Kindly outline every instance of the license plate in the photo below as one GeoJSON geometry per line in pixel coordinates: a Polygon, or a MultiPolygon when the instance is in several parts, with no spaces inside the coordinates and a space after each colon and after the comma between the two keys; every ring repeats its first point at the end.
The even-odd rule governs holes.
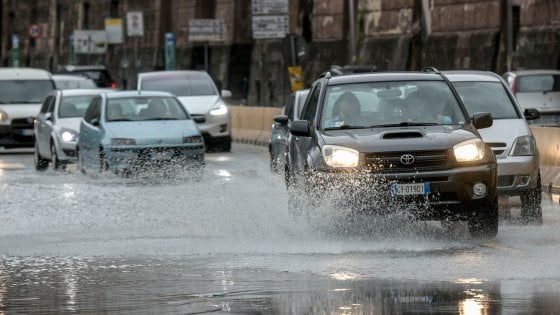
{"type": "Polygon", "coordinates": [[[395,196],[419,195],[426,195],[430,193],[430,186],[428,181],[423,183],[408,183],[404,184],[392,183],[391,186],[391,194],[395,196]]]}
{"type": "Polygon", "coordinates": [[[34,130],[32,129],[21,129],[17,132],[20,134],[26,136],[33,136],[34,134],[34,130]]]}

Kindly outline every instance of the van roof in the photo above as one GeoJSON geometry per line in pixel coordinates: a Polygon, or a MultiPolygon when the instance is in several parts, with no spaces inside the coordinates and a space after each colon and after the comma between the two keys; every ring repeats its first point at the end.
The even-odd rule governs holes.
{"type": "Polygon", "coordinates": [[[11,68],[0,68],[0,80],[51,80],[51,73],[45,70],[36,68],[24,68],[15,67],[11,68]]]}

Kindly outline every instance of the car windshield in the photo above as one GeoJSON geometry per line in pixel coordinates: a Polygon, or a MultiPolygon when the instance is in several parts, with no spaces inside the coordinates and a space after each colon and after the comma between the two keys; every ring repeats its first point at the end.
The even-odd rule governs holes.
{"type": "Polygon", "coordinates": [[[367,128],[384,126],[439,125],[462,124],[466,119],[457,101],[448,85],[444,82],[438,81],[403,81],[401,82],[386,82],[356,83],[332,86],[328,87],[325,96],[321,117],[321,124],[326,129],[367,128]]]}
{"type": "Polygon", "coordinates": [[[523,75],[518,78],[516,88],[516,92],[520,93],[527,92],[560,92],[560,75],[546,74],[540,74],[536,75],[523,75]]]}
{"type": "Polygon", "coordinates": [[[58,114],[59,118],[69,118],[82,117],[84,114],[88,106],[91,101],[96,95],[83,95],[81,96],[64,96],[61,101],[58,114]]]}
{"type": "Polygon", "coordinates": [[[49,92],[54,89],[53,82],[49,80],[7,80],[5,81],[0,81],[0,104],[34,104],[41,103],[49,92]]]}
{"type": "Polygon", "coordinates": [[[208,76],[199,74],[187,75],[166,75],[142,78],[141,90],[152,91],[162,91],[171,93],[177,96],[193,96],[212,95],[216,95],[218,91],[214,88],[214,84],[208,76]]]}
{"type": "Polygon", "coordinates": [[[113,121],[132,121],[155,120],[179,120],[190,119],[186,111],[180,103],[173,97],[144,96],[142,97],[128,97],[109,99],[106,109],[106,119],[108,122],[113,121]]]}
{"type": "Polygon", "coordinates": [[[521,114],[517,111],[513,102],[508,95],[503,85],[498,82],[454,82],[453,84],[460,96],[470,116],[477,112],[488,112],[492,114],[493,119],[516,119],[521,118],[521,114]]]}

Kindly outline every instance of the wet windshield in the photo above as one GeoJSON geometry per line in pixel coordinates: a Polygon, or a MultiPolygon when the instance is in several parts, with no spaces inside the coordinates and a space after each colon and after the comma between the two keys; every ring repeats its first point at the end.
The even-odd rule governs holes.
{"type": "Polygon", "coordinates": [[[508,95],[503,84],[496,82],[454,82],[453,84],[460,96],[470,116],[477,112],[488,112],[492,114],[493,119],[516,119],[521,118],[520,113],[515,109],[515,105],[508,95]]]}
{"type": "Polygon", "coordinates": [[[48,80],[11,80],[9,81],[0,81],[0,104],[34,104],[41,103],[45,97],[54,87],[52,81],[48,80]]]}
{"type": "Polygon", "coordinates": [[[106,121],[130,121],[153,120],[182,120],[190,118],[181,104],[174,97],[133,97],[129,98],[123,98],[109,99],[106,110],[106,121]]]}
{"type": "Polygon", "coordinates": [[[462,124],[465,118],[451,90],[446,83],[438,81],[404,81],[402,82],[384,82],[348,84],[332,86],[327,89],[322,114],[322,126],[326,129],[365,128],[385,126],[438,125],[462,124]]]}

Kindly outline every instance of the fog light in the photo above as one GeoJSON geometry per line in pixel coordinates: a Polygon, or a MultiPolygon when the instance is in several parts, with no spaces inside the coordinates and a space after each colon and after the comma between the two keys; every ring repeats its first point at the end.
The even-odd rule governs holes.
{"type": "Polygon", "coordinates": [[[220,133],[221,131],[221,133],[226,131],[227,129],[227,124],[222,124],[218,127],[220,128],[219,131],[220,133]]]}
{"type": "Polygon", "coordinates": [[[482,196],[486,194],[487,190],[487,188],[485,184],[481,183],[476,183],[473,187],[473,191],[476,196],[482,196]]]}
{"type": "Polygon", "coordinates": [[[523,176],[520,178],[520,182],[519,184],[520,186],[524,186],[528,184],[529,180],[529,176],[523,176]]]}

